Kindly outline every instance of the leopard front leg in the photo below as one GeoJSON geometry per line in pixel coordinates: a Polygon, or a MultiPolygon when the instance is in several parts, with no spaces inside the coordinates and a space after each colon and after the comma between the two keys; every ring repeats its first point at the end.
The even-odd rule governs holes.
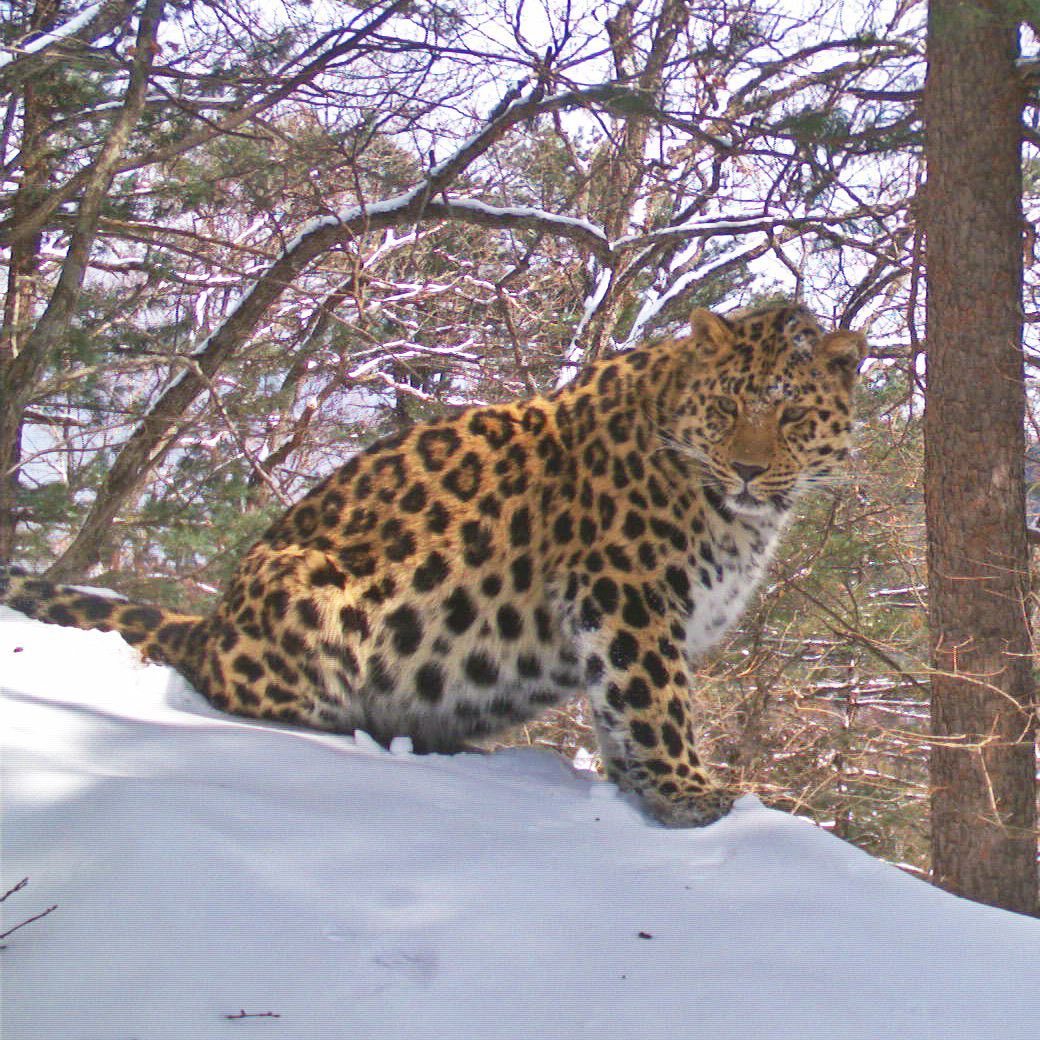
{"type": "Polygon", "coordinates": [[[690,667],[664,619],[641,626],[626,627],[619,618],[606,620],[597,631],[583,633],[589,694],[606,773],[620,788],[637,793],[652,815],[667,827],[694,827],[708,825],[728,813],[736,795],[718,784],[705,769],[696,750],[689,700],[690,667]]]}

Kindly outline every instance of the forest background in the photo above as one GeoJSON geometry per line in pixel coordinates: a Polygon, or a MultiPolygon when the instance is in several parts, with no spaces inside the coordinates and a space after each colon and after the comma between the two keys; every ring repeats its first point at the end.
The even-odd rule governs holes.
{"type": "MultiPolygon", "coordinates": [[[[802,297],[825,323],[865,330],[872,344],[858,399],[858,449],[844,480],[806,503],[755,606],[726,647],[701,667],[699,692],[710,757],[731,781],[913,871],[928,872],[929,671],[922,452],[924,321],[921,98],[925,72],[925,4],[920,0],[860,3],[730,0],[363,2],[5,0],[0,55],[1,238],[8,268],[0,344],[0,557],[182,608],[203,609],[262,529],[308,486],[378,435],[465,403],[497,401],[552,388],[583,360],[680,329],[695,305],[727,310],[780,297],[802,297]]],[[[1040,207],[1038,108],[1024,107],[1024,308],[1027,375],[1040,366],[1038,284],[1033,221],[1040,207]]],[[[596,744],[581,700],[514,734],[592,762],[596,744]]],[[[1026,459],[1028,479],[1040,479],[1040,451],[1026,459]]],[[[1028,414],[1027,441],[1038,443],[1037,417],[1028,414]]]]}

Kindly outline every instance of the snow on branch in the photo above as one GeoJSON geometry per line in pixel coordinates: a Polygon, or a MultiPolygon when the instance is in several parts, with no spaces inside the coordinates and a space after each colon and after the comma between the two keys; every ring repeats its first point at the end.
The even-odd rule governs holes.
{"type": "MultiPolygon", "coordinates": [[[[388,199],[353,207],[338,214],[322,217],[304,225],[232,310],[218,330],[201,343],[194,356],[204,373],[211,373],[238,344],[299,273],[317,257],[336,245],[347,243],[370,231],[429,221],[453,220],[492,228],[533,230],[575,240],[609,266],[615,258],[603,230],[586,221],[525,206],[498,207],[473,199],[450,199],[446,193],[450,183],[512,127],[544,111],[592,103],[597,99],[614,99],[632,92],[612,84],[582,91],[569,91],[546,100],[539,85],[526,90],[521,83],[510,90],[489,117],[483,128],[464,142],[448,159],[432,167],[423,180],[413,188],[388,199]]],[[[191,372],[186,372],[180,383],[191,382],[191,372]]]]}
{"type": "Polygon", "coordinates": [[[67,54],[69,45],[85,46],[108,33],[125,19],[134,5],[132,0],[99,0],[65,22],[48,30],[30,33],[0,49],[0,89],[9,90],[40,69],[41,63],[58,60],[67,54]]]}
{"type": "Polygon", "coordinates": [[[900,202],[887,207],[858,207],[854,210],[840,214],[826,213],[809,213],[796,217],[763,213],[688,221],[677,225],[661,228],[645,234],[626,236],[615,240],[611,245],[613,250],[645,247],[676,239],[716,236],[740,236],[756,233],[771,233],[780,228],[794,228],[828,226],[837,226],[865,218],[874,218],[894,212],[904,204],[900,202]]]}
{"type": "MultiPolygon", "coordinates": [[[[65,23],[50,30],[31,33],[8,48],[13,53],[26,55],[39,53],[55,43],[70,38],[87,26],[101,11],[103,4],[99,2],[88,7],[65,23]]],[[[0,67],[9,64],[12,59],[11,54],[0,54],[0,67]]]]}
{"type": "MultiPolygon", "coordinates": [[[[585,222],[524,208],[501,209],[467,200],[449,201],[444,196],[449,186],[464,170],[515,125],[540,114],[543,105],[567,107],[559,98],[546,102],[540,85],[525,90],[521,83],[508,92],[489,117],[483,128],[462,144],[450,158],[432,168],[416,187],[395,197],[311,222],[296,235],[253,283],[218,327],[197,347],[180,378],[164,391],[117,455],[77,537],[49,573],[50,578],[86,570],[99,551],[103,537],[122,503],[142,483],[150,469],[175,443],[179,420],[226,360],[248,339],[262,318],[313,261],[333,247],[350,242],[371,229],[448,219],[506,228],[527,227],[576,238],[607,256],[608,248],[604,234],[585,222]]],[[[593,93],[582,91],[565,94],[568,104],[590,104],[593,93]]],[[[612,85],[600,94],[610,100],[632,92],[612,85]]]]}
{"type": "Polygon", "coordinates": [[[613,253],[603,231],[589,222],[527,206],[504,207],[491,205],[475,199],[458,198],[426,199],[420,189],[413,190],[366,207],[355,207],[334,217],[321,218],[304,228],[285,248],[283,255],[300,248],[309,236],[328,228],[338,229],[342,238],[348,241],[358,235],[415,221],[453,221],[500,229],[532,230],[574,240],[609,264],[613,259],[613,253]]]}

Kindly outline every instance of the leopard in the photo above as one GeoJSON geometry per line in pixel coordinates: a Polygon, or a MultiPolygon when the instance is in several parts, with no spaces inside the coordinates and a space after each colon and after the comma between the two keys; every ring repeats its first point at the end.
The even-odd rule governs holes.
{"type": "Polygon", "coordinates": [[[94,593],[9,569],[0,581],[0,602],[47,623],[118,632],[147,658],[174,667],[217,709],[242,716],[336,733],[365,732],[384,745],[406,736],[416,753],[455,753],[582,693],[588,697],[605,775],[665,828],[704,827],[729,813],[737,793],[706,766],[698,750],[693,668],[741,618],[801,495],[834,482],[850,449],[854,389],[866,348],[865,335],[839,327],[826,332],[804,303],[784,301],[727,313],[696,307],[681,330],[590,362],[565,386],[518,401],[469,407],[401,429],[353,455],[273,522],[242,560],[209,615],[194,615],[94,593]]]}

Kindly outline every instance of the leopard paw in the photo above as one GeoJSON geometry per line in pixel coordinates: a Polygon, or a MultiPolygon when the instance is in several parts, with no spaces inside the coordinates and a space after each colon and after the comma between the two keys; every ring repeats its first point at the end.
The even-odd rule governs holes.
{"type": "Polygon", "coordinates": [[[729,814],[737,795],[723,787],[712,786],[693,792],[681,792],[675,795],[665,795],[658,791],[645,792],[641,797],[648,810],[663,826],[670,828],[685,828],[706,826],[729,814]]]}

